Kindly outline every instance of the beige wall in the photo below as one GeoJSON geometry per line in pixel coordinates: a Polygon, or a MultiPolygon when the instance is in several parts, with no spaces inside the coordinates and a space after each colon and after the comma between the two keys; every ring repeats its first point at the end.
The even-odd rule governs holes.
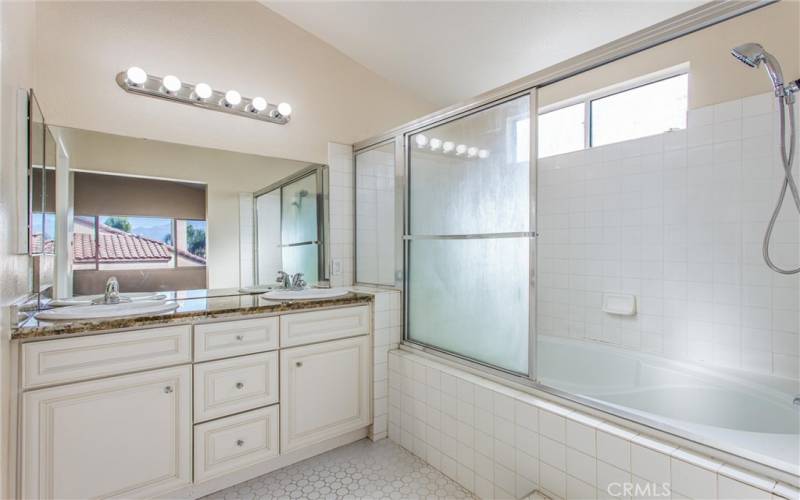
{"type": "Polygon", "coordinates": [[[326,163],[328,141],[348,144],[434,110],[433,106],[377,75],[260,4],[253,2],[42,2],[38,8],[37,85],[43,109],[50,123],[92,130],[278,157],[326,163]],[[189,82],[205,81],[218,89],[236,88],[245,96],[263,95],[272,102],[291,102],[295,112],[290,124],[282,126],[125,93],[115,82],[115,74],[134,64],[160,76],[171,73],[189,82]]]}
{"type": "Polygon", "coordinates": [[[268,185],[308,165],[307,163],[162,142],[80,130],[58,128],[69,154],[71,169],[146,176],[207,183],[208,249],[208,288],[239,287],[239,192],[251,192],[268,185]]]}
{"type": "Polygon", "coordinates": [[[689,108],[694,109],[735,99],[767,92],[771,87],[763,67],[757,71],[749,69],[730,55],[730,48],[746,42],[758,42],[779,59],[786,79],[800,78],[800,0],[784,0],[777,3],[603,66],[541,89],[539,95],[541,107],[687,62],[690,64],[689,92],[689,108]]]}
{"type": "Polygon", "coordinates": [[[2,86],[0,90],[0,393],[0,472],[0,497],[9,498],[8,466],[10,462],[9,429],[9,365],[9,319],[7,305],[29,291],[29,258],[24,255],[15,255],[17,222],[16,163],[16,147],[17,119],[16,92],[19,87],[31,87],[34,81],[33,53],[35,42],[35,5],[22,2],[1,2],[0,7],[0,79],[2,86]]]}

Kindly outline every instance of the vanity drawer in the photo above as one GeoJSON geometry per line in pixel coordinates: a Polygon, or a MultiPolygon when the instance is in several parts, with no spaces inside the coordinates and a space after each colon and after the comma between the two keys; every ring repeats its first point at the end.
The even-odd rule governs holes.
{"type": "Polygon", "coordinates": [[[278,402],[278,355],[276,351],[196,364],[194,366],[194,422],[200,422],[272,404],[278,402]]]}
{"type": "Polygon", "coordinates": [[[22,380],[23,388],[28,388],[63,383],[191,362],[191,325],[176,326],[123,332],[92,335],[88,336],[24,343],[21,348],[22,380]]]}
{"type": "Polygon", "coordinates": [[[279,456],[278,423],[279,413],[277,404],[266,408],[260,409],[196,425],[194,429],[194,467],[195,481],[200,482],[279,456]]]}
{"type": "Polygon", "coordinates": [[[289,347],[367,334],[370,330],[370,319],[369,306],[359,306],[346,308],[281,315],[280,324],[281,348],[289,347]]]}
{"type": "Polygon", "coordinates": [[[279,322],[278,317],[261,318],[196,325],[194,331],[194,361],[203,361],[278,349],[278,334],[279,322]]]}

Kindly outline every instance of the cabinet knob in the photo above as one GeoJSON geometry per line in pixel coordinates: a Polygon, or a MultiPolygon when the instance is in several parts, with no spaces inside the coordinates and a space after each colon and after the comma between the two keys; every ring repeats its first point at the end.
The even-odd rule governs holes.
{"type": "Polygon", "coordinates": [[[237,382],[235,387],[238,389],[242,389],[244,386],[245,385],[241,382],[237,382]]]}
{"type": "Polygon", "coordinates": [[[173,387],[171,386],[167,386],[163,388],[164,393],[169,394],[173,392],[173,387]]]}
{"type": "Polygon", "coordinates": [[[244,339],[243,335],[236,335],[235,339],[238,341],[242,341],[244,339]]]}
{"type": "Polygon", "coordinates": [[[296,361],[296,367],[302,367],[303,365],[303,363],[298,361],[297,363],[296,361]]]}
{"type": "Polygon", "coordinates": [[[236,441],[236,445],[240,447],[244,445],[244,441],[240,439],[236,441]]]}

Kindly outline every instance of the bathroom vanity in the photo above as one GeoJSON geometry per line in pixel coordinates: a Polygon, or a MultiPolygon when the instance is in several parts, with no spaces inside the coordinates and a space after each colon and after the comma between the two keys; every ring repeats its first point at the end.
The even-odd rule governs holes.
{"type": "Polygon", "coordinates": [[[21,498],[49,498],[146,497],[195,498],[367,436],[371,422],[372,340],[372,296],[352,293],[338,298],[311,301],[271,302],[252,295],[179,300],[179,309],[172,315],[77,323],[40,323],[32,319],[17,326],[12,339],[12,410],[18,417],[13,424],[11,457],[16,457],[16,497],[21,498]]]}

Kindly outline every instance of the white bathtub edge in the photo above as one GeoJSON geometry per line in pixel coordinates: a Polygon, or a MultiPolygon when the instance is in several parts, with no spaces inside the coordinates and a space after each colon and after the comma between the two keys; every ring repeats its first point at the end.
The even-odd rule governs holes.
{"type": "MultiPolygon", "coordinates": [[[[503,383],[497,382],[469,372],[463,368],[448,364],[423,353],[412,352],[402,349],[390,351],[389,362],[390,370],[400,372],[400,359],[405,359],[439,370],[488,389],[498,392],[546,411],[559,415],[574,421],[614,435],[631,442],[706,470],[746,484],[766,493],[791,500],[800,500],[800,491],[797,487],[742,468],[696,452],[682,446],[682,444],[641,433],[606,420],[601,420],[596,417],[540,397],[536,393],[541,392],[533,388],[524,387],[525,392],[503,383]]],[[[792,478],[800,485],[800,476],[792,478]]],[[[557,398],[551,394],[546,394],[551,398],[557,398]]],[[[578,404],[571,401],[565,401],[570,404],[578,404]]]]}

